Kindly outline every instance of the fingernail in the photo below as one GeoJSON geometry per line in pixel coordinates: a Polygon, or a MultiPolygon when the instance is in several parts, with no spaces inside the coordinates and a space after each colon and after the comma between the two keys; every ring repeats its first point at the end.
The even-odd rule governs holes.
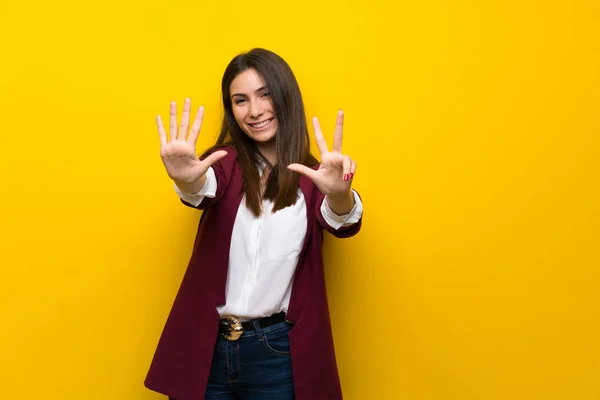
{"type": "Polygon", "coordinates": [[[348,174],[344,174],[344,179],[343,177],[344,181],[348,181],[348,174]]]}
{"type": "Polygon", "coordinates": [[[354,174],[352,173],[349,174],[349,179],[353,179],[352,178],[354,174]]]}

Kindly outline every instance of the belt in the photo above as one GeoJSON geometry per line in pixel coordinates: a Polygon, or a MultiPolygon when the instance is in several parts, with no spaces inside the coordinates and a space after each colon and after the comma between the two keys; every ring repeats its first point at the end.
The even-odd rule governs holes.
{"type": "Polygon", "coordinates": [[[247,321],[241,321],[240,317],[232,316],[225,316],[220,319],[219,330],[219,336],[225,339],[232,341],[239,339],[245,331],[255,331],[254,321],[258,322],[259,326],[263,328],[286,321],[286,316],[284,312],[280,312],[271,316],[247,321]]]}

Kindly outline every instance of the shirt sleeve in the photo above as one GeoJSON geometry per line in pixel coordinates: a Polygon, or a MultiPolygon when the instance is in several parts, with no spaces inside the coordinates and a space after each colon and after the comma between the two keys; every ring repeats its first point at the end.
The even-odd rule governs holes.
{"type": "Polygon", "coordinates": [[[360,220],[362,216],[363,208],[361,200],[356,191],[352,190],[354,197],[355,204],[351,211],[347,214],[343,215],[338,215],[333,212],[327,202],[325,197],[321,205],[321,213],[326,222],[332,227],[336,230],[340,229],[342,227],[346,227],[352,225],[356,223],[360,220]]]}
{"type": "Polygon", "coordinates": [[[214,198],[216,194],[217,190],[217,180],[213,168],[210,166],[205,175],[206,176],[206,180],[202,188],[197,193],[191,194],[182,192],[176,184],[174,184],[175,191],[181,199],[190,204],[196,207],[201,204],[202,201],[205,197],[214,198]]]}

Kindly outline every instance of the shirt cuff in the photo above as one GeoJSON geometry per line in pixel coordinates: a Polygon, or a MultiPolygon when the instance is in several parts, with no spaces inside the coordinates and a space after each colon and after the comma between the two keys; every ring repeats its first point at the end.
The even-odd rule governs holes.
{"type": "Polygon", "coordinates": [[[217,188],[217,182],[215,174],[213,168],[210,166],[205,175],[206,176],[206,180],[202,188],[197,193],[191,194],[182,192],[176,184],[174,184],[175,191],[181,199],[190,204],[196,207],[201,204],[204,197],[214,198],[216,194],[217,188]]]}
{"type": "Polygon", "coordinates": [[[340,229],[342,227],[346,227],[354,224],[358,222],[362,216],[363,208],[361,200],[356,191],[352,190],[354,197],[355,204],[351,211],[347,214],[343,215],[338,215],[333,212],[327,202],[325,197],[321,205],[320,211],[324,219],[330,226],[336,230],[340,229]]]}

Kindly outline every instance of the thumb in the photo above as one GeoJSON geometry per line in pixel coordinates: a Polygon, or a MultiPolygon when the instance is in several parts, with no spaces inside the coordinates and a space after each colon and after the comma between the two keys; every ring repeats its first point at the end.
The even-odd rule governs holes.
{"type": "Polygon", "coordinates": [[[301,164],[291,164],[286,167],[290,170],[294,171],[306,176],[312,180],[316,177],[316,171],[308,167],[301,164]]]}
{"type": "Polygon", "coordinates": [[[228,154],[227,151],[221,150],[220,150],[211,154],[202,161],[207,164],[207,168],[215,163],[219,160],[224,157],[228,154]]]}

